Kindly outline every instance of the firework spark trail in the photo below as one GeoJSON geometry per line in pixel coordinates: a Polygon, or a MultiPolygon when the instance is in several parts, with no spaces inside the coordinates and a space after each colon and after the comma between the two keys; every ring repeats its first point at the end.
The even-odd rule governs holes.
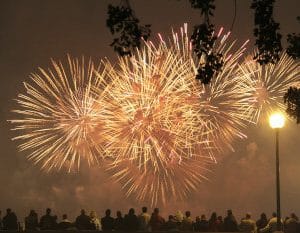
{"type": "Polygon", "coordinates": [[[106,147],[109,154],[116,155],[116,163],[125,159],[139,161],[137,166],[147,168],[150,162],[155,170],[163,168],[170,160],[169,156],[172,152],[176,157],[190,157],[194,155],[188,152],[198,143],[199,128],[203,122],[196,122],[195,112],[187,101],[189,94],[180,78],[189,74],[186,64],[180,62],[180,57],[175,56],[171,53],[154,50],[145,50],[138,52],[132,58],[120,58],[120,69],[110,74],[114,79],[108,92],[108,98],[114,107],[114,111],[106,115],[106,122],[105,126],[108,137],[108,143],[106,147]]]}
{"type": "Polygon", "coordinates": [[[139,166],[132,161],[127,160],[123,160],[113,164],[109,164],[107,171],[111,174],[112,179],[121,183],[124,190],[126,190],[126,197],[134,195],[138,201],[147,201],[152,206],[159,204],[165,204],[169,201],[174,200],[182,200],[188,198],[191,193],[199,190],[199,185],[204,181],[208,180],[207,176],[211,173],[210,168],[213,162],[206,154],[201,156],[199,155],[189,158],[184,157],[180,159],[178,158],[174,158],[159,171],[151,168],[151,163],[148,164],[148,169],[140,169],[139,166]]]}
{"type": "MultiPolygon", "coordinates": [[[[171,50],[175,55],[183,58],[182,61],[189,64],[189,70],[191,74],[186,76],[184,81],[191,94],[191,101],[194,101],[197,110],[202,121],[206,122],[207,126],[214,133],[210,140],[215,142],[215,146],[222,149],[224,146],[233,150],[232,143],[235,138],[245,138],[246,136],[243,132],[255,111],[252,105],[249,105],[249,101],[253,98],[247,94],[251,88],[248,84],[247,78],[240,74],[238,63],[245,50],[246,42],[240,47],[236,48],[236,41],[230,41],[230,32],[223,34],[223,27],[217,34],[217,39],[214,46],[214,52],[223,54],[224,64],[221,71],[214,77],[209,85],[202,85],[195,77],[198,65],[202,63],[204,58],[199,59],[194,55],[187,31],[187,23],[181,29],[179,34],[173,31],[171,40],[164,41],[162,36],[158,35],[161,41],[160,46],[167,50],[171,50]]],[[[156,47],[151,43],[146,43],[149,49],[156,47]]]]}
{"type": "Polygon", "coordinates": [[[103,126],[103,115],[105,115],[101,107],[100,100],[102,95],[95,95],[92,90],[96,88],[104,92],[108,85],[105,80],[106,68],[95,67],[91,60],[86,64],[83,57],[82,60],[73,59],[68,55],[68,62],[65,68],[63,64],[52,61],[53,68],[46,70],[39,68],[39,74],[31,74],[30,81],[24,83],[26,94],[18,94],[17,102],[18,106],[13,112],[19,116],[10,121],[14,126],[13,130],[17,130],[20,136],[16,136],[14,140],[20,140],[19,151],[29,151],[28,158],[32,160],[36,163],[42,163],[42,168],[49,171],[54,168],[59,169],[67,166],[69,171],[79,167],[82,160],[86,160],[90,165],[97,163],[102,154],[103,150],[101,146],[101,141],[104,140],[101,134],[101,130],[103,126]],[[98,70],[98,78],[95,79],[94,70],[98,70]]]}
{"type": "Polygon", "coordinates": [[[260,64],[254,61],[252,55],[247,57],[240,67],[241,75],[248,81],[247,86],[251,87],[244,92],[252,99],[249,102],[249,103],[255,111],[252,115],[252,121],[257,124],[261,118],[264,118],[270,114],[275,111],[280,111],[285,112],[286,107],[283,102],[283,96],[287,91],[289,87],[293,86],[300,87],[300,65],[299,61],[296,61],[287,55],[284,51],[281,56],[279,61],[275,64],[270,64],[261,66],[260,64]]]}
{"type": "Polygon", "coordinates": [[[145,42],[145,48],[139,51],[132,57],[128,59],[121,58],[119,62],[120,68],[112,76],[117,77],[111,87],[109,94],[116,111],[111,117],[107,118],[106,126],[111,136],[108,148],[110,154],[118,155],[108,168],[113,178],[121,182],[128,195],[135,194],[139,200],[150,199],[152,205],[157,203],[159,195],[163,202],[171,197],[186,198],[189,192],[198,188],[201,181],[205,180],[209,165],[216,161],[214,155],[216,148],[226,146],[231,148],[232,140],[236,137],[246,137],[242,132],[249,120],[251,111],[248,102],[250,97],[244,94],[247,83],[239,77],[238,61],[245,49],[245,43],[241,48],[233,49],[235,42],[227,43],[228,34],[222,36],[221,31],[215,46],[216,51],[221,52],[225,58],[223,70],[218,74],[209,86],[202,85],[194,78],[200,61],[193,55],[187,33],[186,26],[181,32],[181,38],[173,32],[173,41],[165,42],[160,34],[158,46],[151,42],[145,42]]]}
{"type": "Polygon", "coordinates": [[[191,190],[195,190],[202,181],[207,179],[208,165],[214,163],[213,154],[215,149],[210,140],[211,131],[202,119],[203,113],[194,110],[194,102],[190,100],[191,96],[185,81],[187,75],[191,76],[195,75],[189,71],[189,63],[182,61],[181,56],[163,48],[146,47],[138,51],[131,58],[119,58],[119,69],[114,69],[109,75],[112,81],[106,96],[107,100],[114,110],[107,114],[105,123],[104,132],[107,136],[106,153],[113,155],[107,165],[107,169],[112,178],[122,183],[127,195],[135,195],[138,200],[150,200],[152,205],[157,204],[159,195],[163,203],[171,197],[185,198],[191,190]]]}

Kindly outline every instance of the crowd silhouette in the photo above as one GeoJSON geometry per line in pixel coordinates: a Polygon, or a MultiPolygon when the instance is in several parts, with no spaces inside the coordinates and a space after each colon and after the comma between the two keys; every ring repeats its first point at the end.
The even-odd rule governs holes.
{"type": "MultiPolygon", "coordinates": [[[[89,216],[83,208],[74,222],[69,220],[67,214],[63,214],[59,222],[57,216],[52,214],[51,208],[47,208],[45,214],[39,219],[37,213],[32,209],[24,220],[24,227],[21,226],[15,213],[10,209],[6,209],[6,215],[2,217],[0,210],[0,231],[32,231],[55,230],[91,230],[109,232],[107,231],[142,232],[154,232],[158,231],[179,232],[232,232],[271,233],[276,231],[277,221],[276,213],[272,213],[272,218],[268,219],[266,214],[262,213],[260,217],[257,221],[253,220],[249,212],[238,222],[233,214],[232,210],[228,210],[225,219],[214,211],[208,220],[205,214],[193,218],[191,212],[187,211],[183,215],[181,211],[177,211],[174,215],[169,215],[167,221],[162,217],[158,208],[154,209],[150,216],[147,207],[142,207],[141,213],[137,215],[134,208],[130,208],[127,214],[123,217],[121,211],[116,211],[116,218],[112,217],[110,208],[106,210],[104,217],[99,219],[95,211],[91,211],[89,216]]],[[[281,221],[282,227],[285,233],[300,233],[300,225],[299,220],[294,212],[290,216],[281,221]]]]}

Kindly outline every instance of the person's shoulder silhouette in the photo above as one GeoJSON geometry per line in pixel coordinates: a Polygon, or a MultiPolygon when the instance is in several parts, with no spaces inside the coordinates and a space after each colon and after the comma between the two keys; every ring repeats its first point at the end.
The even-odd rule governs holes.
{"type": "Polygon", "coordinates": [[[92,224],[91,223],[90,218],[86,213],[84,209],[82,209],[81,212],[81,214],[76,218],[75,225],[78,230],[90,230],[92,228],[92,224]]]}
{"type": "Polygon", "coordinates": [[[6,215],[4,216],[2,222],[3,220],[3,229],[6,230],[17,230],[18,228],[18,223],[16,214],[9,208],[6,211],[6,215]]]}

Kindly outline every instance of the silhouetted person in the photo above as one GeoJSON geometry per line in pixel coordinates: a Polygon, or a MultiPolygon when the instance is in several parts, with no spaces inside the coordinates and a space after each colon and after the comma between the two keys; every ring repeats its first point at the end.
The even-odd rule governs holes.
{"type": "Polygon", "coordinates": [[[27,217],[25,217],[25,230],[28,230],[33,231],[38,230],[39,225],[38,221],[38,217],[37,213],[33,210],[32,209],[27,217]]]}
{"type": "Polygon", "coordinates": [[[299,220],[297,216],[293,213],[292,213],[289,218],[285,221],[285,225],[284,232],[287,233],[299,233],[299,220]]]}
{"type": "Polygon", "coordinates": [[[265,213],[262,213],[259,220],[256,221],[257,230],[258,232],[262,229],[266,227],[268,223],[268,221],[267,217],[265,213]]]}
{"type": "Polygon", "coordinates": [[[51,213],[51,209],[49,208],[46,209],[46,214],[41,217],[39,225],[41,230],[54,230],[56,226],[56,222],[57,218],[56,216],[52,216],[51,213]]]}
{"type": "Polygon", "coordinates": [[[198,215],[196,218],[196,222],[194,224],[194,231],[201,232],[207,232],[209,228],[209,224],[207,220],[206,221],[206,217],[205,215],[201,215],[201,217],[200,219],[198,215]]]}
{"type": "Polygon", "coordinates": [[[142,212],[139,216],[138,218],[139,222],[139,230],[142,231],[149,231],[150,229],[149,223],[150,221],[151,216],[147,213],[147,207],[142,207],[142,212]]]}
{"type": "Polygon", "coordinates": [[[101,224],[99,218],[98,218],[96,213],[95,211],[91,211],[90,214],[90,216],[91,230],[101,230],[101,224]]]}
{"type": "Polygon", "coordinates": [[[131,231],[137,231],[138,229],[138,224],[139,224],[137,216],[136,217],[135,212],[133,208],[129,209],[129,211],[127,215],[125,215],[124,220],[124,230],[131,231]]]}
{"type": "Polygon", "coordinates": [[[85,210],[83,208],[81,211],[81,214],[76,218],[75,225],[78,230],[90,230],[92,229],[91,220],[89,216],[85,214],[85,210]]]}
{"type": "Polygon", "coordinates": [[[224,219],[224,225],[223,223],[224,231],[227,232],[234,232],[238,231],[238,225],[236,220],[232,212],[232,210],[228,210],[227,212],[227,216],[224,219]]]}
{"type": "Polygon", "coordinates": [[[115,231],[120,231],[124,229],[124,219],[123,219],[121,211],[117,211],[117,216],[114,220],[114,227],[113,227],[115,231]]]}
{"type": "Polygon", "coordinates": [[[245,217],[245,218],[242,219],[240,224],[239,226],[239,230],[242,232],[256,233],[257,231],[257,229],[255,221],[251,219],[251,214],[249,213],[247,213],[245,217]]]}
{"type": "Polygon", "coordinates": [[[153,231],[160,231],[165,223],[165,222],[164,218],[159,215],[159,209],[157,208],[155,208],[154,211],[151,216],[149,224],[150,224],[152,232],[153,231]]]}
{"type": "Polygon", "coordinates": [[[208,222],[209,224],[209,231],[211,232],[215,232],[219,231],[220,225],[221,224],[217,218],[217,216],[216,212],[213,212],[208,222]]]}
{"type": "Polygon", "coordinates": [[[104,217],[101,219],[102,231],[112,231],[114,229],[114,225],[115,221],[114,218],[111,217],[111,210],[109,209],[108,208],[105,212],[105,217],[104,217]]]}
{"type": "MultiPolygon", "coordinates": [[[[268,223],[265,227],[260,230],[260,232],[272,232],[270,233],[277,231],[277,214],[275,212],[272,214],[272,218],[268,221],[268,223]]],[[[283,224],[281,218],[280,220],[281,224],[283,224]]]]}
{"type": "Polygon", "coordinates": [[[217,218],[218,222],[217,228],[219,232],[223,232],[224,230],[224,222],[222,216],[218,216],[217,218]]]}
{"type": "Polygon", "coordinates": [[[169,220],[165,223],[164,230],[169,231],[173,231],[171,232],[178,231],[179,231],[178,225],[177,221],[173,215],[169,215],[168,219],[169,220]]]}
{"type": "Polygon", "coordinates": [[[191,217],[191,213],[190,211],[186,211],[185,214],[185,216],[182,221],[181,226],[181,230],[184,231],[193,231],[193,221],[191,217]]]}
{"type": "Polygon", "coordinates": [[[70,223],[72,222],[68,220],[67,214],[63,214],[62,219],[62,221],[57,225],[57,229],[60,230],[69,230],[73,228],[74,227],[72,223],[70,223]]]}
{"type": "Polygon", "coordinates": [[[18,226],[17,217],[14,212],[10,211],[12,210],[8,208],[6,211],[7,212],[5,216],[3,218],[2,222],[3,226],[3,230],[14,230],[14,231],[18,230],[18,226]]]}

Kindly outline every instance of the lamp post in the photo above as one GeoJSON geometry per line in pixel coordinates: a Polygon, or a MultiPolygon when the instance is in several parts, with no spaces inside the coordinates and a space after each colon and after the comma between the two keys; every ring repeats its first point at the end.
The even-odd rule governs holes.
{"type": "Polygon", "coordinates": [[[277,212],[277,231],[281,231],[282,230],[281,223],[281,216],[280,197],[280,179],[279,160],[279,130],[284,126],[285,120],[284,115],[281,113],[275,113],[271,115],[269,121],[271,128],[275,129],[276,145],[276,192],[277,212]]]}

